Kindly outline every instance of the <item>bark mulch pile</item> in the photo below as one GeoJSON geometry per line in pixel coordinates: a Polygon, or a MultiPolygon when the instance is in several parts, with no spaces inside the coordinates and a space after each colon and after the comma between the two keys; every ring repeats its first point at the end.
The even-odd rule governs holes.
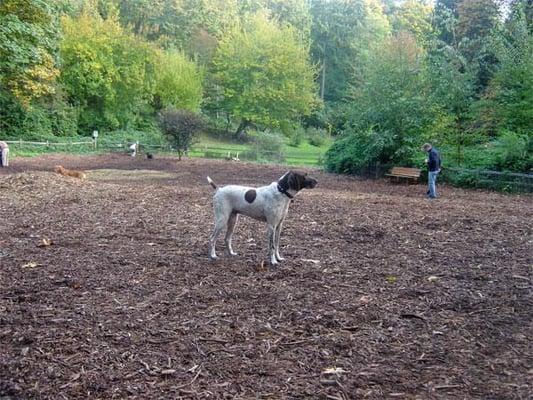
{"type": "Polygon", "coordinates": [[[206,160],[136,159],[121,155],[78,157],[55,155],[29,159],[14,159],[10,168],[0,170],[0,399],[138,399],[203,398],[434,399],[529,399],[533,374],[532,351],[532,198],[440,187],[441,198],[428,202],[423,185],[396,185],[383,181],[364,181],[309,170],[319,181],[318,188],[301,192],[292,203],[281,240],[282,254],[287,260],[274,270],[266,262],[266,226],[241,216],[233,242],[238,257],[223,256],[223,240],[217,245],[221,258],[214,263],[207,259],[207,242],[213,223],[211,200],[213,192],[204,177],[209,174],[218,184],[236,183],[253,186],[267,184],[281,176],[286,167],[206,160]],[[88,172],[86,182],[52,173],[55,164],[88,172]]]}

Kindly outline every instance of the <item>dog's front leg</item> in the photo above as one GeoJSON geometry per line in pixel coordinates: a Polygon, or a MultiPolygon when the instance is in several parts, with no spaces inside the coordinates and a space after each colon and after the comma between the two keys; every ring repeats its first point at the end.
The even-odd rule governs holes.
{"type": "Polygon", "coordinates": [[[279,252],[280,238],[283,223],[283,219],[282,221],[280,221],[275,230],[275,256],[277,260],[277,261],[282,262],[280,261],[286,260],[282,257],[281,257],[279,252]]]}
{"type": "Polygon", "coordinates": [[[269,223],[268,226],[268,248],[269,252],[268,253],[271,265],[275,267],[278,263],[278,262],[276,258],[275,239],[276,229],[275,230],[275,225],[269,223]]]}

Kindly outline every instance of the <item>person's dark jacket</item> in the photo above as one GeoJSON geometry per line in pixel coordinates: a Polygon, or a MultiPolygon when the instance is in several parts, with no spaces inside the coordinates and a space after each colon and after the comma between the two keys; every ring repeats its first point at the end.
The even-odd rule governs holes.
{"type": "Polygon", "coordinates": [[[433,148],[431,148],[431,149],[428,153],[428,168],[430,172],[440,171],[441,167],[441,161],[440,156],[438,151],[433,148]]]}

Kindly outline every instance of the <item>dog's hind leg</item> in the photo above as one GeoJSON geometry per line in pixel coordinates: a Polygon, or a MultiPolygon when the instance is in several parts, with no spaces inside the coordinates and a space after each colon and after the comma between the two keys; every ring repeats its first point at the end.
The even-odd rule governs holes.
{"type": "Polygon", "coordinates": [[[226,216],[221,216],[216,219],[216,220],[214,229],[212,235],[210,236],[209,247],[209,257],[214,260],[218,258],[216,254],[216,252],[215,248],[217,239],[220,233],[223,231],[227,224],[227,220],[226,216]]]}
{"type": "Polygon", "coordinates": [[[228,220],[227,225],[227,231],[225,236],[225,240],[226,248],[228,253],[233,256],[237,255],[238,254],[234,252],[232,248],[232,237],[236,223],[238,219],[238,214],[234,213],[231,213],[228,220]]]}

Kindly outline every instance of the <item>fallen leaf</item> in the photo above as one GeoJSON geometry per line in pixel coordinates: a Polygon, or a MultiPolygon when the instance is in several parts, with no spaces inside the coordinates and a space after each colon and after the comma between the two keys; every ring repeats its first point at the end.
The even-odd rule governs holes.
{"type": "Polygon", "coordinates": [[[320,263],[320,260],[308,259],[301,259],[301,261],[305,262],[309,262],[315,264],[315,265],[320,263]]]}
{"type": "Polygon", "coordinates": [[[359,301],[364,304],[368,304],[371,300],[371,297],[369,296],[364,295],[360,297],[359,301]]]}
{"type": "Polygon", "coordinates": [[[28,263],[27,263],[21,266],[21,268],[34,268],[39,266],[43,266],[42,265],[36,262],[30,262],[28,263]]]}
{"type": "Polygon", "coordinates": [[[175,373],[177,371],[174,369],[166,369],[161,371],[161,375],[170,375],[175,373]]]}
{"type": "Polygon", "coordinates": [[[434,282],[439,280],[439,277],[435,276],[430,276],[426,279],[430,282],[434,282]]]}
{"type": "Polygon", "coordinates": [[[328,368],[323,371],[322,372],[323,375],[336,375],[338,376],[347,372],[347,371],[341,368],[333,367],[329,368],[328,368]]]}
{"type": "Polygon", "coordinates": [[[36,246],[41,247],[47,247],[52,245],[53,243],[53,241],[52,240],[47,238],[43,238],[39,244],[36,246]]]}

